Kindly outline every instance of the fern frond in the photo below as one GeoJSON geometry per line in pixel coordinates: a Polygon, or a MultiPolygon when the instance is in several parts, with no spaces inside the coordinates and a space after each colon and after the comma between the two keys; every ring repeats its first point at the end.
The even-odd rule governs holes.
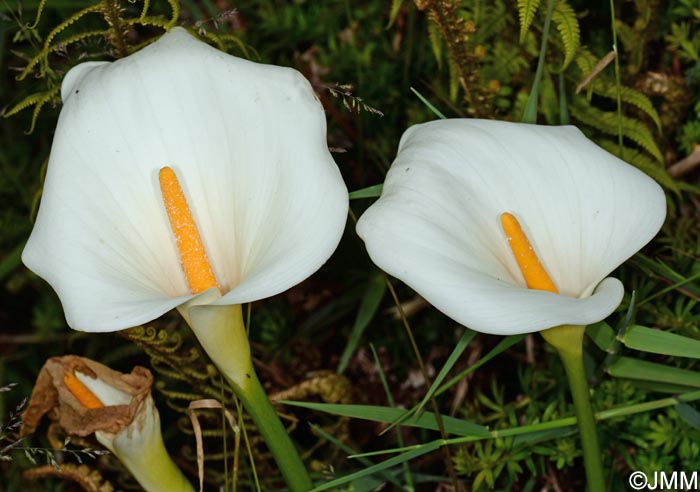
{"type": "Polygon", "coordinates": [[[45,60],[45,55],[43,51],[33,57],[16,78],[16,80],[21,81],[25,79],[28,74],[32,72],[37,65],[42,61],[45,60]]]}
{"type": "Polygon", "coordinates": [[[139,18],[143,20],[144,19],[147,17],[147,14],[150,7],[150,0],[144,0],[144,4],[139,18]]]}
{"type": "Polygon", "coordinates": [[[50,52],[56,52],[66,47],[89,38],[96,37],[101,37],[103,38],[109,34],[109,30],[98,30],[94,31],[81,32],[62,40],[58,43],[50,47],[50,52]]]}
{"type": "Polygon", "coordinates": [[[60,102],[60,86],[58,85],[47,91],[33,94],[27,97],[4,114],[3,117],[10,117],[31,106],[35,106],[33,113],[30,128],[24,133],[28,134],[32,133],[35,127],[35,124],[39,114],[44,105],[50,102],[60,102]]]}
{"type": "MultiPolygon", "coordinates": [[[[651,159],[643,153],[638,150],[627,147],[624,147],[623,155],[626,162],[636,167],[656,181],[662,186],[675,192],[679,191],[677,184],[669,174],[666,169],[657,162],[651,159]]],[[[617,141],[607,140],[600,140],[597,143],[610,153],[617,154],[619,150],[619,146],[617,141]]]]}
{"type": "Polygon", "coordinates": [[[156,386],[157,390],[167,398],[170,400],[176,400],[189,402],[194,401],[201,399],[201,395],[184,392],[177,391],[166,389],[166,385],[159,382],[156,386]]]}
{"type": "MultiPolygon", "coordinates": [[[[90,6],[74,14],[66,20],[54,28],[45,39],[43,48],[37,55],[32,58],[28,64],[16,78],[16,80],[21,81],[25,79],[28,74],[32,72],[37,65],[41,62],[47,63],[49,54],[57,50],[60,44],[52,44],[57,35],[87,14],[100,11],[102,8],[102,2],[99,3],[90,6]]],[[[44,76],[44,71],[41,71],[40,76],[44,76]]],[[[68,39],[70,40],[76,37],[74,36],[68,39]]]]}
{"type": "MultiPolygon", "coordinates": [[[[620,90],[620,94],[622,101],[631,104],[649,116],[654,122],[659,132],[662,126],[660,117],[651,100],[643,93],[635,89],[625,86],[621,86],[620,90]]],[[[604,97],[615,100],[617,99],[617,90],[616,86],[612,80],[601,73],[587,85],[589,91],[604,97]]],[[[586,75],[599,68],[600,61],[586,48],[581,48],[578,52],[574,60],[581,72],[586,75]]],[[[602,60],[610,57],[606,56],[602,60]]]]}
{"type": "Polygon", "coordinates": [[[218,35],[206,30],[204,30],[199,33],[199,35],[214,44],[221,51],[226,51],[225,45],[218,35]]]}
{"type": "Polygon", "coordinates": [[[243,41],[236,35],[228,33],[214,33],[205,29],[202,25],[195,31],[189,31],[194,35],[196,35],[215,44],[221,51],[229,52],[227,44],[233,44],[245,58],[249,59],[251,58],[249,50],[243,41]]]}
{"type": "MultiPolygon", "coordinates": [[[[654,107],[652,102],[645,94],[630,87],[624,86],[620,86],[620,96],[623,101],[636,107],[650,117],[656,125],[658,131],[661,131],[662,124],[658,113],[654,107]]],[[[594,84],[593,91],[597,94],[611,99],[616,100],[617,96],[617,88],[613,85],[603,85],[604,88],[598,88],[599,84],[594,84]]]]}
{"type": "MultiPolygon", "coordinates": [[[[572,116],[582,123],[598,130],[606,134],[616,136],[618,133],[618,116],[617,112],[605,112],[591,106],[585,106],[580,103],[574,104],[570,107],[572,116]]],[[[655,141],[649,128],[638,120],[626,116],[622,116],[622,130],[623,136],[633,141],[652,155],[660,162],[663,163],[663,157],[659,148],[655,141]]]]}
{"type": "Polygon", "coordinates": [[[578,51],[574,59],[574,61],[582,73],[585,75],[589,73],[594,70],[599,61],[597,57],[585,47],[581,47],[578,51]]]}
{"type": "Polygon", "coordinates": [[[100,12],[103,8],[103,2],[99,2],[99,3],[89,6],[77,12],[54,28],[47,36],[44,42],[44,47],[42,51],[48,57],[48,52],[56,36],[57,36],[66,29],[86,15],[95,12],[100,12]]]}
{"type": "Polygon", "coordinates": [[[238,48],[245,58],[250,59],[250,54],[245,44],[241,39],[241,38],[233,34],[228,33],[228,34],[224,33],[219,35],[222,40],[234,44],[238,48]]]}
{"type": "Polygon", "coordinates": [[[167,26],[168,31],[171,27],[175,26],[179,18],[180,11],[179,0],[166,0],[171,8],[171,18],[167,26]]]}
{"type": "Polygon", "coordinates": [[[540,4],[540,0],[518,0],[517,3],[520,26],[520,45],[524,42],[526,36],[533,21],[540,4]]]}
{"type": "Polygon", "coordinates": [[[558,0],[555,6],[552,15],[552,21],[554,22],[563,42],[565,51],[565,58],[562,66],[562,70],[566,69],[569,64],[573,61],[577,51],[580,46],[580,33],[579,24],[574,9],[564,0],[558,0]]]}
{"type": "Polygon", "coordinates": [[[46,4],[48,0],[41,0],[37,7],[37,10],[35,20],[33,24],[25,26],[29,29],[32,30],[36,28],[40,20],[44,10],[46,4]]]}
{"type": "Polygon", "coordinates": [[[483,73],[486,80],[494,79],[499,81],[505,85],[510,85],[516,76],[529,68],[529,61],[523,56],[521,48],[513,43],[508,43],[497,40],[492,44],[492,63],[483,67],[483,73]]]}
{"type": "MultiPolygon", "coordinates": [[[[617,57],[615,49],[611,51],[599,60],[593,68],[589,71],[583,73],[585,74],[575,89],[575,93],[578,94],[588,85],[617,57]]],[[[581,66],[577,61],[577,65],[581,66]]]]}
{"type": "Polygon", "coordinates": [[[13,107],[6,112],[3,116],[5,118],[11,117],[30,106],[37,104],[39,100],[43,97],[45,93],[40,93],[32,94],[26,97],[21,101],[13,107]]]}
{"type": "MultiPolygon", "coordinates": [[[[170,20],[162,16],[142,16],[144,17],[125,19],[123,20],[124,24],[132,26],[134,25],[147,26],[152,26],[167,30],[170,23],[170,20]]],[[[133,48],[130,47],[129,52],[134,52],[133,48]]]]}

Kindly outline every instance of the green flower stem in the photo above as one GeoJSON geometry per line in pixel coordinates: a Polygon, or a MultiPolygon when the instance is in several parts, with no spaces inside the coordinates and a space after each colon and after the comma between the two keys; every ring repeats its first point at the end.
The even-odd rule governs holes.
{"type": "Polygon", "coordinates": [[[605,488],[604,474],[595,418],[590,401],[589,389],[583,361],[583,338],[585,331],[585,326],[564,325],[542,331],[542,336],[552,345],[556,348],[563,362],[568,379],[576,413],[578,426],[583,448],[584,462],[588,487],[588,492],[603,492],[605,488]]]}
{"type": "Polygon", "coordinates": [[[260,383],[253,368],[249,344],[240,305],[213,305],[209,303],[218,297],[218,292],[211,291],[212,299],[205,295],[193,300],[202,304],[186,304],[177,308],[190,326],[206,352],[229,382],[232,388],[255,423],[258,430],[264,439],[289,487],[292,492],[306,492],[312,489],[312,483],[300,457],[260,383]]]}
{"type": "Polygon", "coordinates": [[[313,488],[312,483],[304,466],[291,440],[276,413],[255,373],[252,372],[245,388],[238,388],[235,383],[231,382],[232,387],[255,423],[258,431],[263,437],[288,485],[293,492],[307,492],[313,488]]]}

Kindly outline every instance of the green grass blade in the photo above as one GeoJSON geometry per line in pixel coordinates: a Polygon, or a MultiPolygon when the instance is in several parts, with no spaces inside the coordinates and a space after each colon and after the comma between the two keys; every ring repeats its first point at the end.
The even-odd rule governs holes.
{"type": "Polygon", "coordinates": [[[440,119],[446,119],[446,116],[441,112],[425,98],[422,94],[412,87],[410,89],[421,101],[424,105],[440,119]]]}
{"type": "MultiPolygon", "coordinates": [[[[376,366],[389,404],[392,408],[396,406],[387,381],[380,361],[376,351],[374,345],[370,344],[371,349],[376,366]]],[[[415,490],[414,483],[408,464],[404,462],[402,466],[408,492],[415,490]]],[[[399,428],[396,433],[397,435],[397,443],[401,446],[405,446],[401,429],[399,428]]]]}
{"type": "Polygon", "coordinates": [[[602,321],[586,327],[586,333],[591,340],[603,351],[608,352],[615,341],[615,332],[606,322],[602,321]]]}
{"type": "Polygon", "coordinates": [[[420,413],[423,408],[429,401],[440,385],[464,351],[475,336],[476,332],[467,328],[452,352],[436,378],[431,385],[430,389],[426,394],[416,410],[416,413],[420,413]]]}
{"type": "Polygon", "coordinates": [[[651,381],[634,380],[634,386],[639,389],[644,391],[658,393],[664,393],[673,395],[685,393],[695,389],[691,386],[682,385],[676,384],[655,382],[651,381]]]}
{"type": "Polygon", "coordinates": [[[611,364],[607,370],[612,376],[617,377],[665,383],[677,384],[691,387],[700,388],[700,372],[696,372],[679,368],[672,367],[661,364],[639,360],[627,357],[621,357],[611,364]]]}
{"type": "Polygon", "coordinates": [[[420,446],[412,450],[393,457],[383,462],[369,467],[365,469],[325,483],[314,488],[309,492],[319,492],[333,488],[373,474],[378,472],[421,456],[436,450],[442,445],[442,441],[434,441],[420,446]]]}
{"type": "Polygon", "coordinates": [[[676,406],[676,410],[680,418],[693,428],[700,431],[700,413],[691,406],[686,403],[681,401],[676,406]]]}
{"type": "Polygon", "coordinates": [[[351,357],[358,345],[364,331],[377,312],[386,291],[386,285],[383,274],[376,274],[370,278],[364,294],[346,346],[341,357],[337,371],[338,374],[342,374],[348,363],[351,357]]]}
{"type": "MultiPolygon", "coordinates": [[[[525,337],[525,335],[514,335],[505,338],[485,356],[471,366],[461,372],[449,381],[438,388],[435,392],[436,397],[448,390],[460,380],[486,363],[513,345],[517,343],[525,337]]],[[[402,423],[417,412],[419,406],[415,406],[397,420],[391,423],[391,425],[382,431],[382,434],[387,432],[395,426],[402,423]]]]}
{"type": "Polygon", "coordinates": [[[559,87],[559,109],[560,125],[569,125],[570,121],[566,91],[564,75],[563,71],[558,73],[559,87]]]}
{"type": "Polygon", "coordinates": [[[547,46],[547,41],[553,13],[554,0],[549,0],[547,14],[545,21],[541,46],[535,77],[521,121],[524,123],[536,124],[537,116],[537,111],[539,99],[539,88],[542,78],[545,62],[545,58],[547,46]]]}
{"type": "MultiPolygon", "coordinates": [[[[357,452],[337,439],[332,435],[323,430],[322,428],[314,424],[309,424],[315,433],[317,433],[349,455],[353,455],[357,452]]],[[[384,471],[383,470],[380,474],[383,479],[392,483],[398,487],[401,487],[401,483],[392,475],[384,471]]],[[[370,467],[374,465],[372,461],[365,457],[356,457],[357,461],[365,467],[370,467]]]]}
{"type": "Polygon", "coordinates": [[[349,199],[351,200],[355,199],[370,198],[376,198],[380,196],[382,192],[383,188],[383,183],[371,186],[358,190],[349,193],[349,199]]]}
{"type": "MultiPolygon", "coordinates": [[[[391,423],[400,418],[408,411],[404,409],[379,406],[363,405],[351,405],[288,401],[278,401],[280,403],[347,417],[386,423],[391,423]]],[[[487,428],[467,421],[448,416],[442,415],[446,432],[461,436],[477,436],[486,437],[490,435],[487,428]]],[[[417,417],[413,417],[404,421],[402,425],[433,430],[439,430],[434,414],[425,413],[417,417]]]]}
{"type": "Polygon", "coordinates": [[[700,340],[690,338],[664,331],[650,328],[638,325],[633,325],[622,338],[621,341],[626,347],[636,350],[665,355],[700,359],[700,340]]]}
{"type": "Polygon", "coordinates": [[[572,426],[561,427],[533,432],[515,436],[511,445],[514,449],[517,446],[525,446],[523,445],[531,446],[538,443],[554,439],[560,439],[571,435],[575,435],[578,431],[576,425],[570,425],[572,426]]]}
{"type": "Polygon", "coordinates": [[[525,338],[525,334],[509,336],[500,341],[490,352],[474,364],[461,372],[439,388],[434,395],[438,396],[446,391],[464,377],[488,362],[495,357],[520,341],[525,338]]]}
{"type": "Polygon", "coordinates": [[[653,260],[639,253],[634,258],[634,262],[639,264],[645,270],[663,279],[683,285],[682,287],[677,287],[677,291],[695,300],[700,301],[700,289],[691,283],[686,283],[686,278],[661,261],[657,260],[653,260]]]}

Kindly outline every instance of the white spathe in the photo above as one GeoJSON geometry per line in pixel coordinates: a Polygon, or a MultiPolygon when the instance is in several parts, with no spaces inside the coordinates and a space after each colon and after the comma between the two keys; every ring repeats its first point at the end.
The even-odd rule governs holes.
{"type": "MultiPolygon", "coordinates": [[[[96,431],[95,436],[100,444],[112,452],[126,467],[142,487],[148,492],[166,491],[171,492],[193,492],[194,489],[167,453],[162,437],[159,413],[149,393],[131,423],[115,434],[103,431],[96,431]]],[[[131,396],[98,378],[93,378],[76,371],[75,376],[106,406],[125,405],[130,403],[131,396]]]]}
{"type": "Polygon", "coordinates": [[[658,232],[666,216],[665,193],[651,178],[589,141],[575,126],[552,127],[484,120],[457,119],[432,122],[411,127],[402,137],[397,156],[387,176],[381,197],[361,217],[356,228],[375,264],[405,282],[446,315],[479,332],[505,335],[537,331],[564,324],[585,325],[600,321],[614,311],[623,298],[622,282],[605,276],[640,249],[658,232]],[[501,213],[510,212],[518,219],[537,254],[561,294],[528,289],[499,222],[501,213]]]}
{"type": "Polygon", "coordinates": [[[88,62],[71,69],[62,84],[63,107],[56,130],[37,221],[21,258],[27,266],[50,283],[59,295],[70,327],[86,331],[113,331],[145,323],[192,299],[179,259],[158,184],[158,169],[169,165],[177,173],[224,296],[212,302],[221,305],[246,303],[274,295],[294,286],[317,270],[335,250],[344,229],[348,205],[347,190],[327,147],[325,114],[308,81],[294,69],[254,63],[228,55],[195,39],[182,28],[174,28],[155,43],[115,63],[88,62]]]}

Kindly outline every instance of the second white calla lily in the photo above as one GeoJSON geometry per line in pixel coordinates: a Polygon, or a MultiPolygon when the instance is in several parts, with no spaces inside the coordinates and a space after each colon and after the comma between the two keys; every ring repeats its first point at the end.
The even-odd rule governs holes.
{"type": "Polygon", "coordinates": [[[250,62],[221,52],[195,39],[182,28],[175,28],[151,45],[117,62],[87,62],[69,71],[62,85],[63,106],[54,139],[41,203],[35,227],[21,258],[29,268],[48,281],[60,297],[70,327],[86,331],[115,331],[148,322],[173,308],[200,297],[191,304],[236,305],[272,296],[297,284],[318,269],[336,248],[344,229],[348,200],[342,177],[327,148],[325,114],[308,81],[296,70],[250,62]],[[220,288],[217,294],[190,293],[159,187],[158,173],[164,167],[171,167],[177,175],[220,288]]]}
{"type": "Polygon", "coordinates": [[[386,178],[381,198],[366,211],[358,221],[357,232],[364,240],[372,260],[386,272],[402,280],[448,316],[477,331],[503,335],[538,331],[565,324],[586,325],[605,319],[620,303],[624,292],[620,281],[606,276],[647,243],[659,230],[667,213],[664,191],[645,174],[595,145],[574,127],[550,127],[493,121],[464,119],[437,121],[412,127],[403,135],[397,156],[386,178]],[[499,220],[504,212],[516,217],[560,294],[527,288],[499,220]]]}

